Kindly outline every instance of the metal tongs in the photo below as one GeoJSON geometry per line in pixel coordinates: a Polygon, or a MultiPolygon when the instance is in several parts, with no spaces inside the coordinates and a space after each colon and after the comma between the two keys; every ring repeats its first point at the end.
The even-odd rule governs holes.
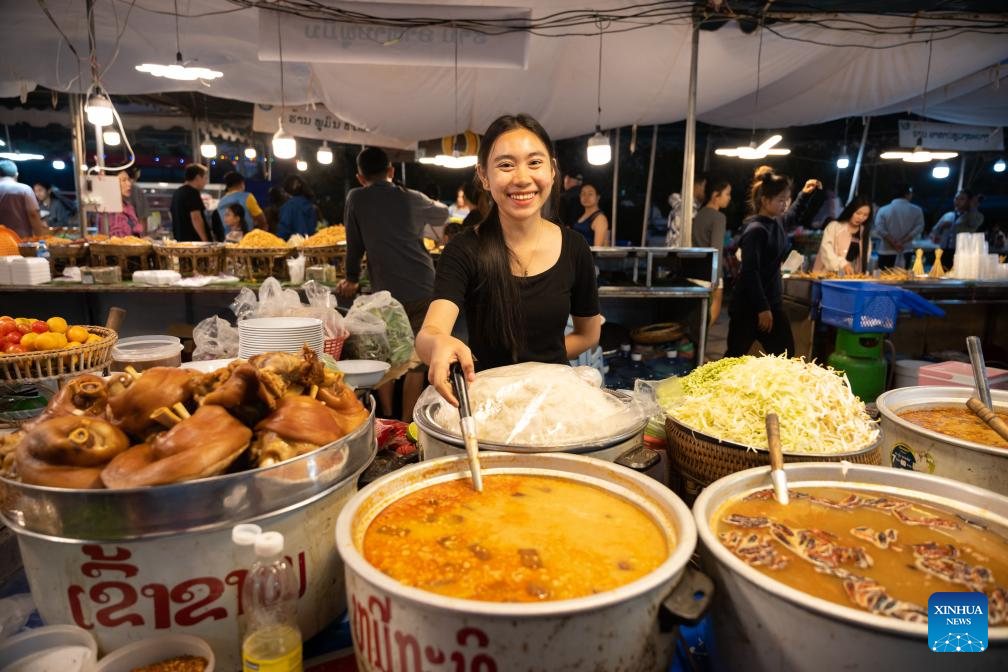
{"type": "Polygon", "coordinates": [[[779,417],[774,413],[767,413],[765,421],[771,467],[771,479],[773,486],[776,500],[783,505],[788,505],[789,499],[786,475],[784,471],[784,462],[780,439],[779,417]]]}
{"type": "Polygon", "coordinates": [[[455,395],[459,403],[460,425],[469,464],[473,487],[478,493],[483,491],[482,477],[478,451],[479,451],[475,421],[471,413],[467,383],[465,374],[459,362],[455,361],[450,365],[450,380],[455,395]]]}

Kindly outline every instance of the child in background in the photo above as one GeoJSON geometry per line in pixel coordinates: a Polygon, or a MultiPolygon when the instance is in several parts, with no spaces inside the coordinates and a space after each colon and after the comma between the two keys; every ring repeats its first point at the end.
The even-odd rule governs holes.
{"type": "Polygon", "coordinates": [[[223,217],[223,223],[227,231],[225,239],[226,243],[239,243],[242,239],[244,235],[243,226],[245,215],[245,208],[241,205],[237,203],[232,203],[225,206],[223,217]]]}

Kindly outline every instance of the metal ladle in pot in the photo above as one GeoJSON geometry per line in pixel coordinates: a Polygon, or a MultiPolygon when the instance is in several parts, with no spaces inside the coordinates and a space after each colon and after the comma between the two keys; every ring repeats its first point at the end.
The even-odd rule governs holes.
{"type": "Polygon", "coordinates": [[[473,487],[478,492],[482,492],[483,488],[480,464],[478,450],[479,452],[475,421],[471,414],[467,382],[464,371],[457,361],[450,365],[450,379],[454,393],[459,403],[460,424],[462,436],[468,458],[473,487]]]}
{"type": "Polygon", "coordinates": [[[768,413],[765,418],[766,430],[771,467],[771,480],[773,485],[776,500],[783,505],[788,505],[789,499],[786,475],[783,468],[784,462],[780,439],[780,429],[778,416],[774,413],[768,413]]]}

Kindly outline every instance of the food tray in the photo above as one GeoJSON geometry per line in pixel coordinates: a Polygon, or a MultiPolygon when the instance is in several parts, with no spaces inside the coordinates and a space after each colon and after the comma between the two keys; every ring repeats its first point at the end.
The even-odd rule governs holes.
{"type": "Polygon", "coordinates": [[[335,244],[337,245],[317,246],[313,247],[309,246],[304,246],[300,248],[302,253],[306,260],[306,267],[329,264],[335,267],[336,271],[336,278],[341,279],[345,278],[345,270],[346,248],[346,244],[335,244]]]}
{"type": "Polygon", "coordinates": [[[243,281],[254,282],[262,281],[273,276],[279,280],[289,279],[289,273],[286,261],[292,251],[288,248],[257,248],[232,246],[228,245],[225,251],[227,262],[233,273],[243,281]]]}
{"type": "MultiPolygon", "coordinates": [[[[673,470],[678,472],[681,487],[679,493],[688,504],[692,503],[702,489],[721,478],[741,470],[770,465],[767,449],[753,448],[713,437],[693,429],[666,414],[665,425],[669,448],[669,454],[673,470]]],[[[880,437],[876,442],[867,447],[844,453],[805,453],[785,452],[785,462],[834,462],[847,461],[860,464],[881,465],[880,437]]]]}
{"type": "Polygon", "coordinates": [[[213,243],[172,244],[154,243],[153,247],[159,269],[164,270],[173,270],[180,273],[184,277],[191,277],[195,275],[217,275],[222,272],[224,263],[224,248],[222,244],[213,243]]]}
{"type": "Polygon", "coordinates": [[[130,279],[135,271],[142,270],[150,270],[155,268],[155,262],[152,243],[140,244],[121,244],[113,242],[90,243],[91,266],[117,266],[121,269],[123,279],[130,279]]]}
{"type": "Polygon", "coordinates": [[[11,382],[29,382],[63,377],[107,368],[111,361],[112,349],[118,339],[117,333],[113,330],[96,326],[85,326],[87,331],[100,337],[100,341],[71,348],[58,350],[0,355],[0,381],[11,382]]]}

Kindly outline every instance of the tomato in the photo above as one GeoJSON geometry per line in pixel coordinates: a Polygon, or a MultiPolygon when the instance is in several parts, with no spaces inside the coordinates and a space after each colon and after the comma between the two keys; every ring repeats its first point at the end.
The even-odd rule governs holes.
{"type": "Polygon", "coordinates": [[[30,328],[34,333],[39,334],[45,333],[49,330],[47,323],[42,321],[37,320],[32,323],[30,328]]]}
{"type": "Polygon", "coordinates": [[[21,340],[22,334],[16,329],[7,333],[4,337],[4,342],[11,344],[19,344],[21,340]]]}
{"type": "Polygon", "coordinates": [[[13,332],[20,333],[18,329],[18,325],[13,321],[2,321],[0,324],[0,338],[5,337],[8,333],[13,332]]]}
{"type": "Polygon", "coordinates": [[[17,328],[19,332],[23,335],[31,332],[32,331],[30,326],[28,325],[17,325],[17,328]]]}
{"type": "Polygon", "coordinates": [[[25,349],[21,345],[17,343],[8,343],[4,348],[4,352],[8,354],[13,354],[24,353],[25,349]]]}

